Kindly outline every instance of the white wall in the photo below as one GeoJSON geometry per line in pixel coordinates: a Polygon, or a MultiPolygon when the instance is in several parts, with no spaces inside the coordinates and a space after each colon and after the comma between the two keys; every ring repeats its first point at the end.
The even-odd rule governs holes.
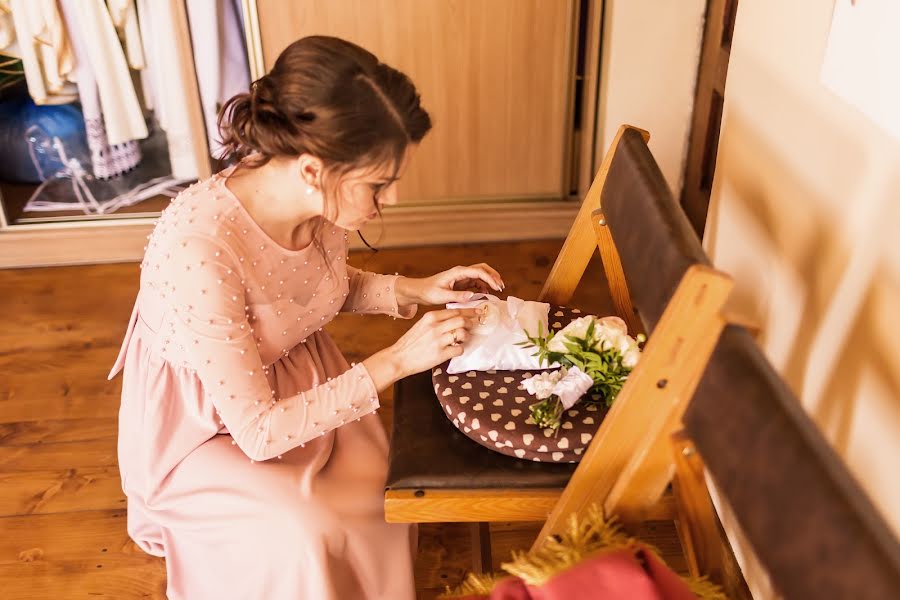
{"type": "Polygon", "coordinates": [[[621,124],[626,123],[648,130],[651,136],[649,146],[676,198],[680,197],[694,99],[696,75],[700,55],[706,0],[605,0],[598,119],[597,159],[599,163],[621,124]]]}
{"type": "MultiPolygon", "coordinates": [[[[897,533],[900,528],[900,336],[900,144],[820,84],[819,75],[834,3],[821,0],[743,0],[739,6],[730,60],[717,165],[705,243],[716,265],[735,277],[734,307],[762,325],[760,344],[897,533]]],[[[762,581],[752,576],[762,597],[768,594],[762,581]]]]}

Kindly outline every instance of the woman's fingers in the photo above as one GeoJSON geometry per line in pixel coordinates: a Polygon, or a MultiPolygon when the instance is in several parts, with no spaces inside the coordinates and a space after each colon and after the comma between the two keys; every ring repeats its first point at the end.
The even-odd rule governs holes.
{"type": "Polygon", "coordinates": [[[485,269],[482,265],[467,267],[456,267],[454,275],[457,280],[465,278],[476,279],[483,281],[492,287],[495,291],[502,291],[503,287],[502,279],[492,270],[485,269]]]}
{"type": "Polygon", "coordinates": [[[450,319],[458,317],[464,317],[477,319],[478,311],[474,308],[469,308],[467,309],[444,309],[432,311],[427,313],[436,325],[437,324],[442,323],[450,319]]]}
{"type": "Polygon", "coordinates": [[[480,263],[472,266],[476,268],[481,268],[485,270],[495,278],[500,284],[501,288],[505,288],[505,284],[499,272],[489,265],[485,263],[480,263]]]}

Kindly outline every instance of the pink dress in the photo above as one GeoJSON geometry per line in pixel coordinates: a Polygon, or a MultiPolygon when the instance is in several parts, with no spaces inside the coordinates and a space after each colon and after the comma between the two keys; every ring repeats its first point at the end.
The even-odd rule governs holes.
{"type": "Polygon", "coordinates": [[[325,257],[313,246],[293,252],[276,245],[260,228],[228,189],[221,173],[184,191],[164,212],[150,239],[143,262],[140,289],[121,352],[110,377],[122,370],[124,378],[119,421],[118,455],[123,487],[128,499],[128,533],[145,552],[166,558],[169,599],[412,599],[415,595],[412,567],[416,544],[415,527],[385,523],[382,507],[388,440],[375,411],[380,407],[376,387],[362,363],[351,367],[323,328],[340,310],[411,318],[417,307],[398,307],[394,290],[396,277],[366,273],[347,265],[347,232],[328,223],[323,233],[325,257]]]}

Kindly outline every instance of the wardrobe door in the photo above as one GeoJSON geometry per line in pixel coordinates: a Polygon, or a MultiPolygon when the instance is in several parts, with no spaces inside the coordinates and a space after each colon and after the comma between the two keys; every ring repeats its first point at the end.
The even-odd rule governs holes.
{"type": "Polygon", "coordinates": [[[566,195],[570,144],[575,0],[297,0],[256,0],[263,66],[269,70],[280,52],[295,39],[316,34],[337,36],[359,44],[410,76],[421,92],[423,105],[431,115],[435,126],[424,140],[407,175],[401,182],[404,204],[433,203],[503,199],[563,199],[566,195]]]}

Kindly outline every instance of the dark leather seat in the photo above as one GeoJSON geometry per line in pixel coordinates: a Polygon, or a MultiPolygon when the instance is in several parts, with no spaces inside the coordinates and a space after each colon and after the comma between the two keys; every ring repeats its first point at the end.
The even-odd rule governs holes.
{"type": "Polygon", "coordinates": [[[402,380],[395,385],[394,406],[394,424],[390,455],[390,465],[386,487],[393,490],[405,489],[478,488],[564,488],[576,464],[548,464],[522,460],[491,451],[466,437],[448,420],[434,394],[430,370],[402,380]]]}

